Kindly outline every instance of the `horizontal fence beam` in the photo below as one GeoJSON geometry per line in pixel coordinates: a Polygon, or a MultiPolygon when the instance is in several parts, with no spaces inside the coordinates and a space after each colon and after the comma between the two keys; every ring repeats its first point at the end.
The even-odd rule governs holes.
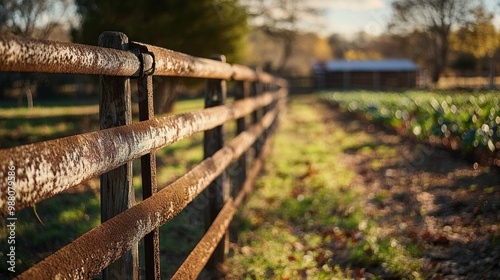
{"type": "Polygon", "coordinates": [[[142,65],[136,55],[131,52],[87,45],[52,41],[10,36],[0,36],[0,71],[9,72],[34,72],[57,73],[94,74],[116,76],[137,76],[142,65]]]}
{"type": "Polygon", "coordinates": [[[255,160],[248,177],[244,184],[242,189],[234,201],[230,200],[227,202],[207,232],[186,259],[171,279],[195,279],[197,277],[204,267],[228,228],[237,208],[243,200],[246,195],[250,192],[255,181],[264,163],[265,156],[270,149],[271,141],[271,137],[267,138],[261,153],[259,157],[255,160]]]}
{"type": "Polygon", "coordinates": [[[225,234],[236,211],[236,207],[233,201],[231,199],[226,202],[214,221],[211,225],[206,233],[193,250],[182,265],[172,277],[171,280],[196,279],[205,265],[206,265],[210,257],[225,234]]]}
{"type": "MultiPolygon", "coordinates": [[[[247,115],[253,111],[269,104],[286,93],[281,90],[279,94],[267,93],[259,97],[236,101],[227,105],[215,107],[195,112],[163,117],[130,125],[52,140],[39,143],[0,150],[0,179],[7,181],[7,171],[9,166],[15,166],[17,171],[16,178],[16,211],[25,208],[94,177],[104,173],[154,150],[168,145],[202,131],[213,128],[224,123],[247,115]]],[[[0,188],[0,213],[6,214],[8,197],[7,188],[0,188]]]]}
{"type": "Polygon", "coordinates": [[[174,76],[200,78],[221,79],[229,79],[241,81],[258,81],[263,83],[274,84],[284,87],[288,86],[286,80],[272,76],[274,75],[259,71],[258,72],[246,66],[235,64],[232,65],[228,63],[193,56],[163,48],[137,42],[133,42],[147,47],[148,51],[154,53],[155,57],[155,70],[154,75],[167,76],[174,76]]]}
{"type": "Polygon", "coordinates": [[[196,57],[167,49],[146,44],[135,42],[137,44],[147,47],[148,51],[154,53],[155,57],[155,70],[154,75],[167,76],[175,76],[201,78],[224,79],[230,79],[233,75],[232,67],[230,64],[209,59],[196,57]]]}
{"type": "MultiPolygon", "coordinates": [[[[144,67],[134,52],[106,48],[88,45],[10,36],[0,36],[0,72],[33,72],[87,74],[137,77],[140,73],[142,68],[147,69],[152,68],[152,61],[146,60],[144,67]]],[[[155,55],[155,63],[154,75],[205,78],[228,79],[254,81],[259,81],[263,83],[273,83],[282,87],[286,87],[286,81],[263,72],[257,72],[246,66],[230,64],[193,56],[159,47],[141,43],[132,42],[137,45],[146,46],[149,52],[155,55]]]]}
{"type": "MultiPolygon", "coordinates": [[[[254,81],[258,80],[258,77],[257,72],[250,68],[246,66],[237,64],[232,64],[233,72],[234,72],[232,78],[233,80],[242,81],[254,81]]],[[[263,80],[260,82],[264,82],[268,83],[271,81],[267,80],[263,80]]]]}
{"type": "Polygon", "coordinates": [[[116,216],[78,238],[20,275],[17,279],[84,279],[91,278],[117,259],[148,233],[169,221],[179,213],[197,196],[236,159],[255,142],[258,137],[273,123],[278,113],[278,107],[267,113],[260,123],[251,126],[248,130],[241,133],[211,157],[204,160],[190,171],[171,184],[149,198],[116,216]]]}

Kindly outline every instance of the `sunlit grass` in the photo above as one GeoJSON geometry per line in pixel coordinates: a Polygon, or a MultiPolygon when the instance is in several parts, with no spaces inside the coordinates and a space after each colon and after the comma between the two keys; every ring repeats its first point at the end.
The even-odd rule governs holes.
{"type": "MultiPolygon", "coordinates": [[[[362,130],[350,132],[339,126],[332,128],[324,115],[326,109],[311,97],[292,99],[286,115],[282,117],[280,127],[275,137],[272,151],[268,158],[264,174],[259,179],[256,190],[237,218],[238,236],[227,265],[229,279],[356,279],[365,269],[369,269],[373,278],[395,277],[419,279],[419,250],[384,237],[376,223],[364,213],[364,187],[355,181],[356,174],[349,163],[345,161],[345,153],[361,150],[371,153],[394,155],[395,150],[388,145],[378,145],[373,137],[362,130]]],[[[388,194],[380,194],[375,200],[384,200],[388,194]]]]}
{"type": "MultiPolygon", "coordinates": [[[[16,233],[16,252],[19,253],[17,260],[16,271],[22,271],[30,267],[52,252],[66,245],[84,233],[100,224],[99,195],[91,190],[77,193],[64,193],[36,204],[36,210],[42,222],[37,219],[34,209],[30,208],[25,209],[16,213],[17,222],[16,233]]],[[[6,236],[3,231],[0,237],[0,255],[7,251],[6,236]]],[[[6,270],[6,263],[2,262],[0,265],[1,270],[6,270]]],[[[4,224],[1,229],[5,229],[4,224]]]]}
{"type": "Polygon", "coordinates": [[[244,279],[293,279],[306,276],[312,279],[329,279],[333,274],[342,275],[343,273],[334,271],[334,251],[326,245],[337,228],[339,232],[356,230],[363,217],[361,209],[358,205],[360,190],[350,185],[355,174],[343,165],[341,157],[342,143],[354,141],[349,135],[338,131],[327,132],[320,116],[312,106],[302,100],[292,100],[287,115],[282,118],[281,126],[275,137],[273,149],[266,166],[266,171],[257,184],[258,189],[244,208],[240,218],[243,225],[238,237],[238,242],[233,256],[227,266],[233,268],[232,275],[239,275],[244,279]]]}
{"type": "MultiPolygon", "coordinates": [[[[35,206],[43,224],[39,222],[32,208],[27,208],[15,214],[18,219],[16,230],[18,261],[16,268],[18,272],[25,270],[49,255],[100,224],[100,196],[97,188],[99,179],[97,178],[91,181],[92,190],[76,191],[61,194],[41,202],[35,206]]],[[[88,131],[86,115],[93,106],[75,107],[49,107],[36,108],[30,114],[27,109],[0,109],[0,123],[4,124],[0,130],[0,139],[9,136],[10,146],[57,138],[62,136],[88,131]]],[[[203,226],[193,218],[201,215],[194,209],[188,209],[160,229],[161,240],[163,277],[171,275],[182,259],[191,250],[203,233],[203,226]]],[[[157,151],[158,175],[158,184],[160,189],[181,176],[202,160],[202,138],[204,134],[200,133],[192,137],[175,143],[157,151]]],[[[203,109],[203,99],[198,99],[181,101],[176,104],[174,114],[187,111],[203,109]]],[[[141,188],[140,161],[134,160],[134,176],[133,180],[138,202],[142,200],[141,188]]],[[[0,233],[0,257],[8,251],[4,224],[0,233]]],[[[98,115],[91,115],[88,120],[93,129],[98,130],[98,115]]],[[[7,264],[2,262],[0,268],[6,271],[7,264]]],[[[2,139],[2,147],[7,143],[2,139]]]]}
{"type": "Polygon", "coordinates": [[[45,117],[68,116],[77,116],[97,114],[99,113],[99,104],[94,105],[76,106],[71,106],[63,107],[59,106],[51,107],[35,107],[31,109],[25,107],[17,108],[0,108],[0,118],[36,118],[45,117]]]}
{"type": "Polygon", "coordinates": [[[179,101],[174,104],[173,111],[174,114],[182,113],[191,111],[195,111],[204,109],[204,99],[202,98],[198,98],[194,99],[188,99],[179,101]]]}
{"type": "MultiPolygon", "coordinates": [[[[383,264],[396,275],[410,275],[414,269],[414,257],[417,253],[403,246],[393,247],[391,241],[378,237],[375,223],[368,222],[362,208],[363,188],[353,183],[356,174],[343,159],[342,154],[361,147],[368,152],[393,153],[390,147],[376,146],[369,135],[360,132],[348,133],[341,129],[332,130],[326,124],[314,99],[293,99],[287,114],[282,117],[281,127],[275,136],[273,148],[266,165],[266,170],[257,183],[257,190],[238,218],[240,227],[237,246],[233,248],[228,264],[233,270],[229,273],[239,279],[294,279],[304,277],[312,279],[346,279],[355,278],[355,269],[364,265],[383,264]],[[351,252],[351,256],[339,256],[339,252],[334,245],[351,252]],[[366,248],[372,250],[376,247],[379,253],[366,256],[366,248]],[[335,262],[339,259],[351,259],[346,263],[335,262]],[[375,237],[374,241],[368,238],[372,233],[375,237]]],[[[100,198],[97,188],[62,194],[37,204],[37,211],[44,225],[39,222],[30,207],[18,213],[19,224],[17,238],[21,244],[18,248],[19,271],[24,270],[91,229],[100,224],[100,198]]],[[[160,228],[160,246],[162,258],[162,279],[170,276],[203,234],[203,226],[200,220],[200,211],[195,206],[187,209],[168,223],[160,228]]],[[[183,175],[203,159],[202,132],[192,137],[180,141],[156,151],[158,167],[157,174],[158,186],[162,188],[183,175]]],[[[39,117],[21,119],[22,112],[12,116],[19,124],[19,130],[14,130],[15,124],[6,131],[0,130],[0,138],[9,133],[19,133],[24,142],[30,133],[52,139],[69,132],[80,131],[85,124],[76,113],[70,124],[63,121],[68,119],[57,110],[50,114],[45,112],[48,123],[41,122],[39,117]]],[[[181,101],[175,105],[174,113],[203,109],[203,99],[181,101]]],[[[138,202],[142,200],[141,191],[140,165],[137,159],[134,163],[134,182],[138,202]]],[[[226,127],[227,138],[232,139],[234,132],[234,121],[226,127]]],[[[94,116],[89,118],[90,126],[83,131],[98,127],[98,119],[94,116]]],[[[7,246],[3,230],[0,235],[0,246],[7,246]]],[[[8,249],[0,247],[0,255],[8,249]]],[[[0,268],[5,270],[6,264],[1,263],[0,268]]]]}

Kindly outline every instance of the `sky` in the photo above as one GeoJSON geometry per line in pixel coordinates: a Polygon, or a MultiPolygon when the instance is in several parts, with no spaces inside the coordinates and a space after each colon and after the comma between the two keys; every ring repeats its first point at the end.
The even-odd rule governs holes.
{"type": "MultiPolygon", "coordinates": [[[[320,29],[314,23],[312,28],[305,28],[317,32],[323,36],[328,36],[334,33],[338,33],[348,38],[353,38],[358,32],[363,31],[372,35],[379,35],[387,30],[387,26],[391,16],[391,3],[395,0],[302,0],[316,8],[320,9],[323,13],[322,21],[320,29]]],[[[500,31],[500,0],[478,0],[483,2],[488,9],[495,12],[495,16],[494,23],[500,31]]],[[[74,15],[76,12],[73,6],[67,14],[74,15]]]]}
{"type": "MultiPolygon", "coordinates": [[[[325,28],[321,33],[325,36],[334,33],[339,33],[349,38],[359,31],[364,31],[370,34],[379,35],[385,31],[391,16],[391,6],[392,0],[314,0],[314,6],[325,10],[324,21],[325,28]]],[[[495,7],[500,1],[496,0],[483,0],[490,11],[494,11],[495,7]]],[[[497,5],[496,10],[495,24],[499,29],[500,25],[500,10],[497,5]]]]}
{"type": "Polygon", "coordinates": [[[348,37],[353,36],[356,32],[363,31],[376,35],[383,33],[390,18],[390,4],[391,0],[317,0],[315,5],[324,10],[324,23],[326,27],[322,35],[326,35],[334,33],[338,33],[348,37]]]}

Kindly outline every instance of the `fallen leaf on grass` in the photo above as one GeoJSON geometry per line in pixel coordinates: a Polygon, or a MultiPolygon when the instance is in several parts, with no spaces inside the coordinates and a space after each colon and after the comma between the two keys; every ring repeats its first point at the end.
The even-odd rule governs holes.
{"type": "Polygon", "coordinates": [[[421,236],[421,238],[425,240],[430,238],[432,235],[429,231],[425,231],[421,236]]]}
{"type": "Polygon", "coordinates": [[[439,235],[435,237],[433,243],[436,245],[447,245],[449,244],[449,240],[446,235],[439,234],[439,235]]]}
{"type": "Polygon", "coordinates": [[[306,279],[307,277],[307,270],[305,269],[300,269],[299,271],[298,269],[298,274],[300,275],[302,279],[306,279]]]}
{"type": "Polygon", "coordinates": [[[309,164],[308,166],[308,170],[302,175],[298,177],[298,180],[302,181],[307,178],[310,177],[312,177],[318,174],[319,172],[315,165],[313,164],[309,164]]]}
{"type": "Polygon", "coordinates": [[[365,268],[355,268],[355,274],[357,279],[363,278],[365,270],[365,268]]]}
{"type": "Polygon", "coordinates": [[[322,268],[324,264],[326,264],[328,260],[325,253],[324,252],[320,252],[315,258],[315,260],[317,264],[317,268],[322,268]]]}

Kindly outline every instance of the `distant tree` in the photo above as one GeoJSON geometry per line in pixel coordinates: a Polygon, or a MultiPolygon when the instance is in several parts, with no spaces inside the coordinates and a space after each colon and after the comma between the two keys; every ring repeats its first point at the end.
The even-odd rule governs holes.
{"type": "Polygon", "coordinates": [[[397,46],[396,50],[404,53],[406,57],[410,58],[415,61],[419,65],[423,65],[427,69],[432,69],[435,64],[435,49],[429,46],[434,45],[434,37],[428,32],[415,30],[408,34],[396,34],[391,36],[397,46]]]}
{"type": "Polygon", "coordinates": [[[332,58],[332,50],[329,44],[329,40],[328,38],[320,37],[319,36],[315,34],[316,36],[316,41],[314,47],[314,58],[317,60],[323,61],[328,60],[332,58]]]}
{"type": "Polygon", "coordinates": [[[500,37],[494,26],[493,21],[494,15],[486,11],[481,6],[473,11],[474,17],[474,21],[467,24],[451,35],[451,45],[453,49],[462,53],[470,54],[476,58],[476,59],[487,58],[489,62],[490,73],[489,76],[489,84],[490,88],[494,88],[494,55],[500,44],[500,37]]]}
{"type": "Polygon", "coordinates": [[[376,60],[378,59],[395,57],[400,58],[404,56],[401,53],[397,47],[395,42],[388,36],[383,34],[378,36],[374,36],[362,31],[355,33],[353,38],[349,42],[347,46],[344,46],[344,58],[348,60],[363,60],[372,59],[376,60]]]}
{"type": "Polygon", "coordinates": [[[383,58],[382,54],[380,52],[374,51],[368,51],[352,50],[348,50],[345,54],[345,59],[348,60],[378,60],[383,58]]]}
{"type": "Polygon", "coordinates": [[[62,24],[66,24],[63,20],[65,13],[70,5],[69,0],[0,0],[0,34],[9,34],[42,39],[47,39],[52,31],[62,24]]]}
{"type": "Polygon", "coordinates": [[[365,32],[359,32],[351,39],[347,39],[337,34],[333,34],[328,38],[330,46],[333,52],[333,57],[339,59],[355,60],[358,59],[371,59],[394,58],[401,58],[405,57],[412,58],[404,49],[401,43],[405,41],[400,39],[396,36],[391,36],[387,34],[382,34],[378,36],[369,35],[365,32]]]}
{"type": "Polygon", "coordinates": [[[333,33],[335,34],[331,34],[328,38],[328,43],[331,49],[332,53],[332,57],[335,59],[343,59],[345,53],[347,49],[346,46],[348,43],[346,39],[341,34],[333,33]]]}
{"type": "MultiPolygon", "coordinates": [[[[327,38],[323,38],[314,33],[300,33],[297,34],[296,42],[291,47],[291,55],[286,64],[286,74],[301,76],[310,74],[312,63],[316,61],[324,61],[332,58],[332,52],[327,38]]],[[[280,42],[272,39],[260,29],[255,29],[250,32],[248,39],[248,54],[244,63],[255,66],[262,66],[265,71],[271,71],[275,70],[281,61],[282,54],[282,50],[280,42]]]]}
{"type": "Polygon", "coordinates": [[[452,34],[451,38],[452,48],[463,52],[472,54],[477,58],[481,58],[486,56],[490,57],[493,56],[499,45],[499,35],[493,23],[494,15],[485,11],[483,8],[478,8],[474,10],[474,21],[469,23],[462,27],[452,34]]]}
{"type": "Polygon", "coordinates": [[[293,46],[297,41],[298,35],[305,28],[301,24],[306,20],[317,21],[321,11],[309,2],[300,0],[244,0],[244,5],[248,7],[249,13],[252,18],[252,25],[256,28],[262,31],[271,38],[279,42],[282,50],[281,57],[276,69],[277,72],[283,72],[292,54],[293,46]]]}
{"type": "MultiPolygon", "coordinates": [[[[208,57],[213,54],[222,54],[226,55],[228,62],[238,62],[243,58],[244,40],[247,33],[247,13],[237,0],[174,0],[166,1],[144,0],[76,0],[77,10],[82,17],[81,28],[73,32],[74,37],[77,41],[96,45],[99,34],[103,31],[108,30],[124,32],[131,40],[147,43],[197,56],[208,57]]],[[[175,78],[156,79],[159,85],[155,91],[162,91],[154,97],[164,97],[155,101],[159,113],[170,111],[174,102],[180,93],[178,89],[179,84],[175,78]]]]}
{"type": "Polygon", "coordinates": [[[320,61],[325,61],[331,59],[331,50],[327,42],[327,39],[322,37],[315,33],[298,33],[296,43],[292,47],[292,54],[287,63],[287,74],[294,76],[302,76],[311,74],[312,66],[313,62],[320,61]]]}
{"type": "Polygon", "coordinates": [[[473,9],[478,6],[478,1],[474,0],[395,0],[392,4],[393,15],[390,26],[390,30],[397,33],[410,34],[416,32],[420,33],[425,32],[430,40],[431,45],[415,45],[414,48],[424,48],[429,49],[431,57],[428,61],[432,61],[432,81],[436,83],[439,79],[447,64],[449,49],[449,37],[453,28],[457,27],[470,21],[473,9]]]}
{"type": "Polygon", "coordinates": [[[246,10],[235,0],[174,0],[166,1],[144,0],[76,0],[77,10],[82,17],[80,29],[73,32],[76,40],[81,42],[95,44],[100,33],[106,30],[123,31],[130,39],[155,45],[198,56],[207,57],[215,53],[225,54],[229,61],[234,62],[242,59],[244,39],[247,32],[247,17],[246,10]]]}
{"type": "MultiPolygon", "coordinates": [[[[0,0],[0,34],[13,35],[42,39],[47,39],[51,34],[55,30],[63,25],[67,25],[69,18],[65,17],[65,13],[70,4],[68,0],[0,0]]],[[[26,97],[29,109],[33,107],[33,98],[36,94],[37,90],[37,82],[33,74],[27,73],[22,73],[20,81],[16,82],[20,87],[18,98],[20,104],[25,95],[26,97]]]]}
{"type": "Polygon", "coordinates": [[[382,57],[387,58],[410,58],[402,49],[398,48],[397,40],[393,37],[388,34],[382,34],[373,38],[368,46],[370,51],[371,50],[379,53],[382,57]]]}
{"type": "Polygon", "coordinates": [[[462,71],[473,70],[476,68],[477,62],[477,58],[471,54],[469,53],[459,53],[455,59],[453,61],[451,65],[452,68],[458,71],[462,71]]]}

